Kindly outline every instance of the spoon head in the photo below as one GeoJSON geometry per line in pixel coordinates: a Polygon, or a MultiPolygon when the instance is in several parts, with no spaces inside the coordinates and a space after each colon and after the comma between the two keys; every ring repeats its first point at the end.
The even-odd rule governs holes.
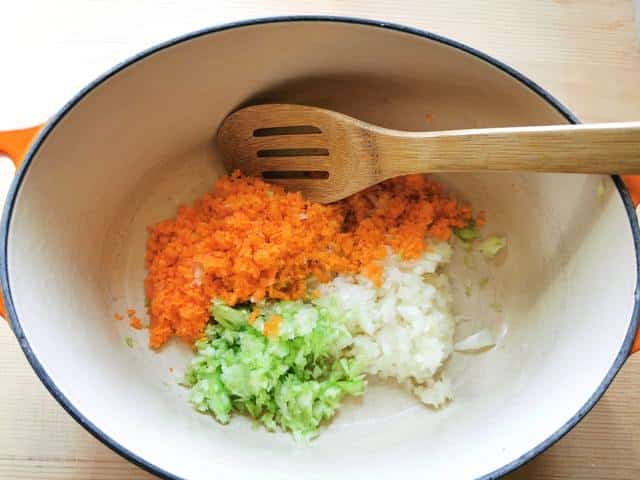
{"type": "Polygon", "coordinates": [[[366,171],[367,132],[358,121],[340,113],[308,106],[281,104],[266,104],[247,107],[234,112],[225,119],[218,130],[217,140],[226,168],[230,171],[238,169],[245,174],[262,178],[269,182],[279,184],[291,191],[300,191],[308,199],[322,203],[329,203],[342,199],[372,184],[361,181],[369,175],[362,175],[363,165],[366,171]]]}

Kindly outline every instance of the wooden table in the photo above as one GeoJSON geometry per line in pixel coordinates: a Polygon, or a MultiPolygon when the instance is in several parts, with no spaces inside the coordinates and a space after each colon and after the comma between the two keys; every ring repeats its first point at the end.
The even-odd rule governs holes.
{"type": "MultiPolygon", "coordinates": [[[[455,38],[505,61],[549,90],[584,121],[640,120],[640,48],[634,25],[633,0],[340,0],[326,1],[288,0],[197,1],[171,0],[94,0],[72,1],[24,0],[20,2],[2,2],[0,9],[0,113],[0,128],[15,128],[41,122],[88,81],[126,56],[172,36],[209,25],[250,17],[300,13],[366,16],[411,25],[455,38]]],[[[152,477],[126,462],[83,430],[51,398],[28,365],[8,327],[0,325],[0,479],[143,479],[152,477]]],[[[576,478],[601,479],[640,479],[640,353],[628,361],[608,392],[582,423],[548,451],[509,477],[516,479],[553,479],[576,478]]],[[[0,190],[6,189],[12,173],[8,162],[0,162],[0,190]]]]}

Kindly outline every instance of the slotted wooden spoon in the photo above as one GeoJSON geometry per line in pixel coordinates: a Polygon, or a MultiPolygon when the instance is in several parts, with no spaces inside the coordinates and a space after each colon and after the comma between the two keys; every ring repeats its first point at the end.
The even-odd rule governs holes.
{"type": "Polygon", "coordinates": [[[561,125],[424,132],[405,132],[378,127],[336,112],[309,106],[278,104],[248,106],[231,114],[223,122],[216,136],[227,167],[283,185],[288,189],[301,191],[310,200],[325,203],[336,201],[389,178],[412,173],[481,171],[523,171],[567,173],[640,174],[640,122],[576,125],[561,125]]]}

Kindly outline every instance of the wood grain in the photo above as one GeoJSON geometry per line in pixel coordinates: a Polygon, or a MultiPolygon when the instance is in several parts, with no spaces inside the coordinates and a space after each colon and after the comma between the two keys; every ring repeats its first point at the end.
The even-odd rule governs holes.
{"type": "MultiPolygon", "coordinates": [[[[552,92],[584,121],[593,122],[638,120],[640,116],[640,53],[631,0],[408,0],[401,2],[389,0],[238,0],[165,1],[139,0],[92,0],[53,2],[42,0],[3,3],[0,48],[4,69],[0,82],[0,129],[25,127],[43,121],[88,81],[126,56],[172,36],[212,24],[252,17],[282,14],[309,13],[364,16],[411,25],[455,38],[505,61],[552,92]]],[[[30,368],[7,325],[0,323],[0,479],[68,479],[133,480],[153,478],[106,448],[74,422],[49,395],[30,368]]],[[[602,400],[586,418],[555,446],[509,477],[513,479],[640,479],[640,354],[631,357],[602,400]]],[[[9,173],[8,162],[0,162],[0,175],[6,185],[9,173]]]]}

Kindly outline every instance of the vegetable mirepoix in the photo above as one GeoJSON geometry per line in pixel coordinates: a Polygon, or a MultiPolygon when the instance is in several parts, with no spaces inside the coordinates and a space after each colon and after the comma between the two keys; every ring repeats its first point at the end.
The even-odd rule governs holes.
{"type": "Polygon", "coordinates": [[[357,395],[363,393],[365,385],[362,369],[355,360],[345,355],[353,339],[341,320],[327,307],[299,302],[280,302],[262,305],[251,325],[248,321],[252,315],[247,307],[233,308],[215,301],[210,311],[217,322],[206,327],[205,332],[206,337],[196,342],[197,353],[186,373],[185,384],[191,387],[191,401],[198,411],[212,413],[220,423],[227,423],[234,411],[247,414],[258,420],[270,431],[278,426],[293,433],[297,439],[306,440],[316,436],[321,422],[332,417],[345,395],[357,395]],[[277,332],[268,328],[274,317],[279,318],[277,332]]]}
{"type": "Polygon", "coordinates": [[[471,209],[446,196],[439,185],[422,175],[394,178],[332,205],[322,205],[309,202],[298,193],[287,192],[275,185],[269,185],[259,179],[244,177],[237,172],[218,180],[212,192],[203,196],[194,206],[181,206],[175,219],[164,221],[150,228],[146,254],[147,277],[145,281],[145,293],[149,300],[150,328],[150,345],[157,349],[174,334],[192,342],[200,337],[208,320],[208,306],[211,298],[219,298],[230,306],[249,301],[302,299],[307,295],[307,281],[311,276],[324,283],[337,274],[363,274],[377,284],[381,278],[381,261],[387,256],[387,246],[407,260],[417,259],[427,249],[426,236],[446,241],[454,229],[462,233],[472,218],[471,209]]]}

